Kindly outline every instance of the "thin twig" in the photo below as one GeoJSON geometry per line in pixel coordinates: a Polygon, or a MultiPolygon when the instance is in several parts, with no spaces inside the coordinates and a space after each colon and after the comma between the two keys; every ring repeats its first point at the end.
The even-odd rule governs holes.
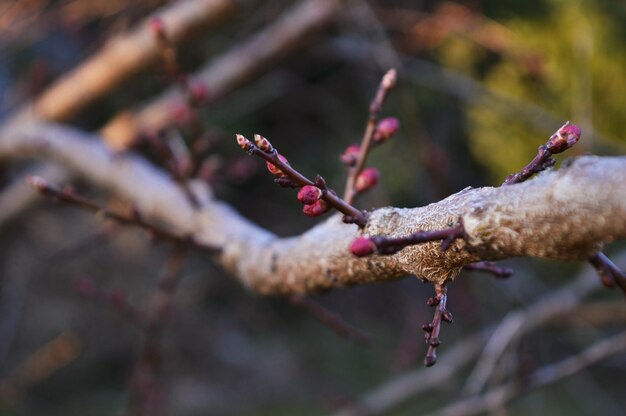
{"type": "Polygon", "coordinates": [[[535,174],[554,166],[556,160],[550,156],[554,154],[560,153],[570,148],[576,144],[580,138],[581,134],[581,130],[578,126],[570,124],[568,121],[559,129],[550,138],[546,143],[538,148],[538,152],[534,159],[519,172],[508,176],[502,185],[510,185],[523,182],[535,174]]]}
{"type": "Polygon", "coordinates": [[[365,333],[344,320],[337,314],[324,307],[320,304],[302,295],[293,295],[288,298],[291,303],[307,311],[314,317],[329,328],[339,336],[347,339],[361,345],[369,345],[371,341],[371,336],[365,333]]]}
{"type": "Polygon", "coordinates": [[[68,187],[62,188],[56,185],[51,184],[42,177],[32,176],[27,179],[30,185],[42,194],[87,210],[104,217],[115,221],[123,225],[131,225],[136,226],[150,232],[154,237],[178,243],[190,244],[208,252],[215,253],[216,249],[196,241],[192,236],[181,236],[158,226],[149,223],[142,218],[138,211],[134,210],[132,214],[128,215],[115,212],[101,206],[95,202],[77,194],[75,191],[68,187]]]}
{"type": "Polygon", "coordinates": [[[163,359],[161,336],[172,310],[175,292],[179,285],[182,276],[181,271],[184,258],[184,249],[182,245],[177,244],[172,247],[171,254],[165,266],[165,270],[159,279],[152,296],[147,314],[143,345],[140,352],[138,361],[130,381],[130,392],[127,405],[126,414],[134,416],[155,416],[166,415],[167,403],[165,390],[160,380],[160,375],[163,359]]]}
{"type": "Polygon", "coordinates": [[[312,186],[320,188],[322,192],[321,198],[331,206],[343,213],[346,217],[348,222],[352,222],[361,227],[365,226],[367,222],[367,217],[365,213],[356,208],[337,196],[333,190],[326,187],[325,181],[318,175],[315,182],[309,179],[280,158],[277,150],[262,136],[258,136],[267,143],[267,149],[263,150],[258,146],[247,139],[244,136],[237,134],[237,140],[240,146],[250,155],[254,155],[260,157],[280,170],[285,177],[289,178],[295,187],[312,186]]]}
{"type": "Polygon", "coordinates": [[[496,278],[500,279],[510,277],[515,272],[510,268],[497,266],[496,263],[488,261],[483,261],[479,262],[473,263],[463,266],[463,269],[469,271],[476,271],[488,273],[492,274],[496,278]]]}
{"type": "Polygon", "coordinates": [[[617,285],[623,292],[626,296],[626,274],[609,259],[606,255],[601,252],[598,252],[590,258],[589,262],[595,268],[603,283],[606,287],[613,288],[617,285]]]}
{"type": "Polygon", "coordinates": [[[466,236],[463,225],[460,221],[457,225],[439,230],[425,231],[421,231],[402,237],[393,238],[381,236],[360,237],[353,241],[350,249],[353,254],[360,257],[367,256],[375,253],[383,255],[390,255],[394,254],[408,246],[426,243],[426,242],[441,241],[441,249],[446,252],[456,239],[464,239],[466,236]]]}
{"type": "Polygon", "coordinates": [[[428,346],[428,349],[424,361],[424,366],[431,367],[437,362],[437,349],[441,343],[439,336],[441,327],[442,320],[451,324],[453,320],[452,315],[446,308],[447,298],[447,287],[443,285],[435,285],[436,297],[428,299],[427,304],[435,307],[435,313],[431,323],[423,325],[422,329],[425,331],[425,340],[428,346]]]}
{"type": "Polygon", "coordinates": [[[355,165],[349,169],[343,198],[348,204],[352,204],[357,193],[355,186],[358,175],[362,172],[370,150],[372,146],[373,140],[376,130],[376,123],[385,98],[388,92],[395,86],[396,82],[397,74],[395,69],[390,69],[383,77],[380,83],[376,94],[370,105],[368,119],[359,150],[359,153],[355,165]]]}

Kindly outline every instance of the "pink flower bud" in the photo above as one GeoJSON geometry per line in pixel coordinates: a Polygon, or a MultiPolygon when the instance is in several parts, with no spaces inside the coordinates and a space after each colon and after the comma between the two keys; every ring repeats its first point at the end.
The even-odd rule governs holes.
{"type": "Polygon", "coordinates": [[[254,137],[255,143],[259,149],[265,152],[271,152],[274,150],[270,142],[264,137],[258,134],[255,134],[254,137]]]}
{"type": "Polygon", "coordinates": [[[245,151],[249,151],[252,146],[252,143],[246,138],[242,135],[240,134],[236,134],[236,139],[239,146],[245,151]]]}
{"type": "Polygon", "coordinates": [[[303,213],[308,216],[312,217],[316,217],[322,215],[330,210],[330,206],[324,200],[320,199],[311,204],[303,206],[303,213]]]}
{"type": "Polygon", "coordinates": [[[568,144],[570,147],[574,145],[580,139],[582,132],[580,127],[572,124],[568,124],[560,130],[561,135],[564,135],[567,139],[568,144]]]}
{"type": "Polygon", "coordinates": [[[359,237],[353,241],[350,247],[350,252],[354,255],[360,257],[368,256],[372,254],[376,251],[376,247],[374,243],[370,239],[366,237],[359,237]]]}
{"type": "Polygon", "coordinates": [[[298,200],[305,205],[309,205],[313,204],[321,198],[322,194],[322,190],[316,186],[306,185],[300,189],[297,195],[298,200]]]}
{"type": "Polygon", "coordinates": [[[373,138],[376,143],[381,143],[387,140],[393,136],[399,131],[400,123],[398,119],[394,117],[388,117],[381,120],[378,124],[373,138]]]}
{"type": "Polygon", "coordinates": [[[207,101],[209,93],[208,88],[203,82],[194,82],[190,87],[190,92],[192,100],[197,103],[203,103],[207,101]]]}
{"type": "Polygon", "coordinates": [[[376,168],[367,168],[361,172],[358,176],[356,180],[355,187],[356,192],[359,193],[365,192],[373,187],[378,183],[380,176],[379,170],[376,168]]]}
{"type": "Polygon", "coordinates": [[[351,167],[355,165],[358,159],[360,151],[360,145],[354,144],[348,147],[341,156],[341,159],[344,164],[351,167]]]}
{"type": "MultiPolygon", "coordinates": [[[[268,168],[269,172],[276,176],[286,176],[278,167],[273,164],[269,162],[266,162],[267,170],[268,168]]],[[[283,156],[284,155],[278,154],[278,159],[282,162],[287,165],[289,165],[289,164],[288,160],[283,156]]]]}
{"type": "Polygon", "coordinates": [[[396,70],[392,68],[392,69],[388,70],[386,74],[383,77],[382,81],[382,85],[384,89],[389,90],[393,88],[395,86],[397,78],[397,72],[396,70]]]}
{"type": "Polygon", "coordinates": [[[567,123],[553,135],[550,138],[547,144],[548,150],[553,153],[559,153],[564,151],[575,145],[580,138],[582,133],[580,127],[567,123]]]}

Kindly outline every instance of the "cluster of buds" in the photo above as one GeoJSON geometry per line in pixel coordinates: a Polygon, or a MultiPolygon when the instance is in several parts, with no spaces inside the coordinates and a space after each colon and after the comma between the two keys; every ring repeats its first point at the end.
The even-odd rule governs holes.
{"type": "Polygon", "coordinates": [[[299,188],[297,199],[304,205],[303,213],[308,216],[315,217],[323,215],[334,207],[359,223],[364,224],[363,214],[337,197],[336,193],[332,190],[327,188],[324,180],[318,175],[314,182],[309,180],[291,167],[287,159],[277,151],[267,139],[259,134],[254,134],[254,144],[242,135],[237,133],[236,139],[239,146],[250,155],[256,155],[262,157],[266,162],[266,166],[269,172],[276,177],[275,182],[284,187],[299,188]]]}
{"type": "Polygon", "coordinates": [[[327,202],[322,199],[325,191],[318,187],[313,185],[306,185],[300,189],[297,195],[297,199],[304,205],[303,210],[304,214],[311,217],[316,217],[322,215],[330,210],[331,208],[327,202]]]}

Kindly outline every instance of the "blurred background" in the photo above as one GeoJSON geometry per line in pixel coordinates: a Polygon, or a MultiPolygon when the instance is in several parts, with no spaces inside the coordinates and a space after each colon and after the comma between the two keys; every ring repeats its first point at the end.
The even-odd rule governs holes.
{"type": "MultiPolygon", "coordinates": [[[[361,140],[369,104],[384,71],[397,67],[399,82],[386,101],[381,114],[401,119],[399,135],[373,152],[369,164],[381,169],[381,184],[359,202],[362,208],[425,205],[469,186],[496,186],[531,160],[539,146],[568,119],[582,127],[583,139],[565,157],[589,152],[602,155],[625,154],[623,123],[626,116],[626,3],[614,0],[479,0],[458,2],[428,0],[400,1],[238,1],[211,26],[197,31],[176,48],[180,68],[191,75],[233,54],[253,67],[213,98],[210,93],[222,86],[206,85],[210,97],[194,108],[193,124],[178,109],[169,128],[191,148],[200,140],[202,160],[196,174],[210,182],[216,194],[253,221],[282,236],[296,235],[320,221],[303,216],[292,192],[276,187],[261,161],[246,157],[234,143],[233,133],[262,133],[306,175],[322,174],[330,185],[341,190],[346,173],[338,158],[346,147],[361,140]],[[324,9],[302,37],[282,39],[279,32],[263,32],[284,22],[306,31],[299,8],[308,7],[307,16],[324,9]],[[260,34],[278,50],[271,58],[257,63],[254,49],[241,47],[260,34]]],[[[558,361],[618,332],[626,320],[620,292],[603,290],[588,265],[520,259],[503,262],[516,271],[508,281],[466,271],[449,289],[449,308],[457,319],[443,330],[439,364],[429,370],[421,368],[425,347],[421,325],[431,320],[432,310],[424,304],[434,289],[411,277],[397,282],[336,290],[312,298],[372,337],[367,347],[339,337],[288,299],[255,297],[198,252],[191,251],[184,259],[174,313],[163,330],[161,383],[170,415],[319,415],[350,408],[351,414],[368,414],[361,400],[368,397],[382,407],[369,412],[398,415],[427,414],[476,393],[471,384],[480,378],[475,367],[488,338],[481,338],[515,311],[533,308],[538,299],[569,289],[582,297],[566,312],[545,319],[513,340],[484,381],[483,392],[558,361]],[[446,353],[478,336],[481,340],[449,376],[432,384],[412,393],[385,402],[368,394],[405,377],[446,367],[446,353]],[[594,282],[582,292],[570,285],[588,274],[594,282]]],[[[124,415],[129,385],[142,346],[142,335],[115,306],[115,295],[140,308],[147,304],[170,251],[165,243],[152,243],[144,232],[111,224],[73,207],[41,199],[0,222],[0,415],[124,415]],[[77,282],[93,284],[109,295],[101,302],[76,290],[77,282]]],[[[146,24],[143,19],[162,8],[177,4],[160,0],[0,0],[0,114],[7,119],[20,106],[35,99],[59,78],[104,47],[107,40],[146,24]]],[[[626,354],[619,354],[565,380],[487,410],[496,414],[623,415],[626,354]]],[[[172,83],[161,62],[157,61],[68,118],[67,123],[96,132],[120,111],[147,103],[172,83]]],[[[5,191],[35,166],[32,162],[5,161],[0,164],[0,183],[5,191]]],[[[83,194],[114,207],[125,203],[79,179],[70,182],[83,194]]],[[[615,243],[607,251],[623,268],[626,263],[622,243],[615,243]]],[[[145,140],[133,145],[155,164],[162,163],[145,140]]]]}

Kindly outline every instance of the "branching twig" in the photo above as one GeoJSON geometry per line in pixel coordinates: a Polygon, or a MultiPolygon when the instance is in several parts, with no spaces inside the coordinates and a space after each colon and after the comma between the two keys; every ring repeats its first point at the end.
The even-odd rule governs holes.
{"type": "Polygon", "coordinates": [[[452,323],[453,319],[452,314],[446,309],[447,297],[447,287],[442,285],[435,285],[436,293],[436,297],[428,299],[427,304],[430,306],[435,307],[435,313],[432,322],[424,325],[422,328],[425,333],[425,340],[428,346],[427,353],[424,360],[424,364],[428,367],[433,366],[437,360],[437,349],[441,343],[439,336],[441,328],[442,321],[452,323]]]}
{"type": "Polygon", "coordinates": [[[397,74],[395,69],[390,69],[383,77],[381,81],[376,94],[370,105],[369,111],[369,115],[365,130],[356,159],[352,167],[349,168],[347,180],[343,198],[348,204],[352,204],[358,192],[356,187],[358,175],[362,172],[370,150],[373,144],[377,128],[376,124],[385,98],[388,92],[395,86],[396,82],[397,74]]]}
{"type": "MultiPolygon", "coordinates": [[[[346,407],[335,414],[335,416],[369,416],[387,414],[395,408],[427,391],[447,386],[454,376],[468,364],[477,360],[476,356],[482,353],[481,360],[494,358],[496,365],[499,358],[511,343],[511,337],[521,337],[551,321],[560,321],[562,317],[572,312],[582,300],[599,290],[594,274],[589,270],[585,270],[577,278],[558,290],[545,294],[522,309],[512,311],[496,329],[484,330],[467,337],[450,348],[445,354],[438,365],[432,368],[420,368],[392,378],[367,394],[355,405],[346,407]]],[[[469,376],[467,384],[473,386],[477,381],[476,377],[469,376]]],[[[492,367],[488,365],[485,373],[490,373],[492,367]]],[[[619,260],[626,261],[626,256],[622,255],[619,260]]]]}
{"type": "Polygon", "coordinates": [[[337,196],[333,190],[327,187],[325,181],[321,176],[317,175],[315,181],[311,181],[290,165],[286,160],[270,143],[267,139],[259,135],[255,135],[255,143],[251,142],[242,135],[236,134],[237,141],[241,148],[249,154],[260,157],[268,163],[268,169],[273,173],[280,177],[275,180],[283,186],[296,187],[304,187],[308,186],[320,190],[316,200],[321,199],[345,215],[346,222],[354,223],[361,227],[365,226],[367,222],[367,217],[365,213],[356,208],[337,196]]]}

